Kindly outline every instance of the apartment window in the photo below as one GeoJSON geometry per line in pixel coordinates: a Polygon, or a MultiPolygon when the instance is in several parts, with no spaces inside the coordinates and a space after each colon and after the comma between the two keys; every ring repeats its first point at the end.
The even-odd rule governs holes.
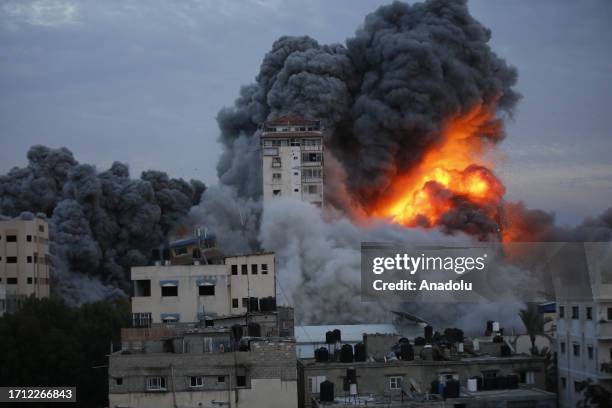
{"type": "Polygon", "coordinates": [[[273,180],[281,180],[282,176],[282,174],[280,173],[273,173],[272,176],[273,180]]]}
{"type": "Polygon", "coordinates": [[[244,375],[237,375],[236,378],[236,386],[239,387],[245,387],[246,385],[246,376],[244,375]]]}
{"type": "Polygon", "coordinates": [[[588,356],[589,360],[592,360],[593,359],[594,351],[593,353],[593,348],[592,346],[588,346],[587,349],[588,356]]]}
{"type": "Polygon", "coordinates": [[[11,277],[7,278],[7,284],[15,284],[15,286],[18,282],[18,279],[15,277],[11,277]]]}
{"type": "Polygon", "coordinates": [[[251,267],[251,274],[253,275],[257,275],[258,273],[258,265],[256,264],[252,264],[251,267]]]}
{"type": "Polygon", "coordinates": [[[45,230],[44,226],[42,225],[40,225],[39,228],[39,232],[44,232],[45,230]]]}
{"type": "Polygon", "coordinates": [[[242,264],[244,265],[241,265],[241,274],[243,275],[247,275],[248,273],[248,268],[246,264],[242,264]]]}
{"type": "Polygon", "coordinates": [[[225,376],[218,376],[217,381],[219,383],[224,383],[225,381],[225,376]]]}
{"type": "Polygon", "coordinates": [[[612,320],[612,307],[608,307],[607,310],[607,320],[612,320]]]}
{"type": "Polygon", "coordinates": [[[233,298],[232,301],[232,308],[238,308],[239,306],[238,300],[237,298],[233,298]]]}
{"type": "Polygon", "coordinates": [[[307,188],[308,186],[307,190],[309,194],[317,194],[319,190],[318,189],[318,185],[308,185],[307,188]]]}
{"type": "Polygon", "coordinates": [[[233,275],[237,275],[238,273],[238,266],[236,265],[231,265],[231,274],[233,275]]]}
{"type": "Polygon", "coordinates": [[[401,387],[401,383],[402,377],[398,376],[392,376],[394,377],[389,377],[389,388],[392,390],[399,390],[401,387]]]}
{"type": "Polygon", "coordinates": [[[573,306],[572,309],[572,319],[579,319],[579,307],[577,306],[573,306]]]}
{"type": "Polygon", "coordinates": [[[580,355],[580,345],[578,344],[573,344],[573,355],[577,357],[581,356],[580,355]]]}
{"type": "Polygon", "coordinates": [[[213,285],[202,285],[200,286],[199,287],[199,296],[214,296],[215,294],[215,286],[213,285]]]}
{"type": "Polygon", "coordinates": [[[6,263],[11,264],[16,264],[17,262],[17,257],[13,256],[7,256],[6,261],[6,263]]]}
{"type": "Polygon", "coordinates": [[[563,389],[566,389],[567,383],[567,381],[565,377],[561,377],[561,385],[563,389]]]}
{"type": "Polygon", "coordinates": [[[268,264],[261,264],[261,273],[263,274],[267,274],[268,272],[268,264]]]}
{"type": "Polygon", "coordinates": [[[531,385],[535,384],[535,373],[532,371],[529,371],[525,372],[525,379],[524,383],[527,384],[531,384],[531,385]]]}
{"type": "Polygon", "coordinates": [[[162,286],[161,291],[161,296],[164,297],[174,297],[178,296],[178,288],[177,284],[172,286],[162,286]]]}
{"type": "Polygon", "coordinates": [[[150,391],[161,391],[166,390],[166,381],[165,377],[157,376],[153,377],[148,377],[147,380],[147,390],[150,391]]]}
{"type": "Polygon", "coordinates": [[[294,192],[299,192],[299,190],[300,189],[296,188],[295,187],[294,192]]]}
{"type": "Polygon", "coordinates": [[[203,387],[203,377],[201,376],[191,376],[190,379],[190,387],[203,387]]]}
{"type": "Polygon", "coordinates": [[[592,307],[587,307],[586,310],[586,317],[588,320],[592,320],[592,307]]]}
{"type": "Polygon", "coordinates": [[[559,309],[559,316],[560,318],[564,318],[565,307],[564,306],[560,306],[559,309]]]}
{"type": "Polygon", "coordinates": [[[280,189],[277,189],[273,190],[273,195],[275,196],[279,196],[281,195],[281,191],[280,189]]]}
{"type": "Polygon", "coordinates": [[[9,242],[17,242],[17,236],[15,235],[7,235],[6,237],[6,241],[9,242]]]}
{"type": "Polygon", "coordinates": [[[26,258],[26,262],[28,263],[32,263],[32,256],[27,256],[26,258]]]}
{"type": "Polygon", "coordinates": [[[133,313],[132,315],[132,319],[133,327],[137,328],[142,327],[150,327],[152,318],[151,313],[133,313]]]}
{"type": "Polygon", "coordinates": [[[247,297],[243,298],[242,299],[242,306],[243,308],[247,308],[248,310],[249,302],[249,298],[247,297]]]}
{"type": "Polygon", "coordinates": [[[280,168],[281,166],[281,158],[279,157],[273,157],[272,160],[272,167],[275,168],[280,168]]]}
{"type": "Polygon", "coordinates": [[[26,241],[28,242],[32,242],[32,236],[30,235],[26,235],[26,241]]]}
{"type": "Polygon", "coordinates": [[[149,280],[135,280],[134,283],[134,296],[137,297],[147,297],[151,296],[151,281],[149,280]]]}
{"type": "Polygon", "coordinates": [[[324,376],[312,376],[314,377],[309,377],[308,380],[309,388],[311,393],[315,394],[320,392],[320,384],[325,381],[326,381],[326,377],[324,376]]]}
{"type": "Polygon", "coordinates": [[[117,377],[116,379],[115,377],[115,381],[116,385],[122,385],[123,383],[123,378],[121,377],[117,377]]]}
{"type": "Polygon", "coordinates": [[[27,284],[32,284],[33,280],[32,277],[27,277],[27,284]]]}
{"type": "Polygon", "coordinates": [[[565,354],[565,342],[560,342],[560,350],[562,354],[565,354]]]}

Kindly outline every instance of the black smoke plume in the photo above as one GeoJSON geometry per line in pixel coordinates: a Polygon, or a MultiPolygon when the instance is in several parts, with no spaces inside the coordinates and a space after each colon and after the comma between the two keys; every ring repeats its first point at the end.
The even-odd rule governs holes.
{"type": "Polygon", "coordinates": [[[166,173],[152,170],[143,172],[138,180],[130,178],[128,166],[117,161],[107,170],[99,172],[94,166],[79,163],[67,148],[54,149],[40,145],[31,147],[27,154],[28,166],[20,168],[16,167],[0,177],[0,214],[15,217],[24,212],[41,213],[46,216],[50,224],[53,278],[57,281],[55,287],[67,300],[76,303],[103,298],[108,295],[120,294],[129,288],[129,266],[147,264],[152,250],[165,240],[167,235],[199,201],[206,188],[201,181],[170,178],[166,173]]]}

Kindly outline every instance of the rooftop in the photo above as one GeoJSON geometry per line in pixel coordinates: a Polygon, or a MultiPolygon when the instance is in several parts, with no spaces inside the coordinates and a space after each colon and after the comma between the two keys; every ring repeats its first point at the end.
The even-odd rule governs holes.
{"type": "Polygon", "coordinates": [[[312,119],[308,119],[298,115],[284,115],[279,117],[265,122],[265,125],[270,125],[274,126],[279,125],[290,125],[311,124],[317,124],[321,121],[312,119]]]}

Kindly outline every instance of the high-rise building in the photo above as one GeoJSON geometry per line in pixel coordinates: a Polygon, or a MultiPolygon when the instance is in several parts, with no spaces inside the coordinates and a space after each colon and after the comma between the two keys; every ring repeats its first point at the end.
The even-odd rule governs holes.
{"type": "Polygon", "coordinates": [[[6,296],[6,312],[15,312],[27,297],[33,296],[37,298],[42,298],[50,296],[49,271],[49,262],[48,225],[44,218],[23,216],[18,218],[6,220],[0,220],[0,285],[5,286],[6,296]]]}
{"type": "Polygon", "coordinates": [[[263,192],[264,202],[279,197],[293,197],[320,207],[324,204],[324,162],[323,129],[319,120],[313,120],[295,116],[284,116],[264,123],[261,135],[263,192]]]}

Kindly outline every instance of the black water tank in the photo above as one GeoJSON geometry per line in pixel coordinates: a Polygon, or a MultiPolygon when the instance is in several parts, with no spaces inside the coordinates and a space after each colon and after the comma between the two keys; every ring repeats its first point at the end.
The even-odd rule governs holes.
{"type": "Polygon", "coordinates": [[[327,362],[329,359],[329,352],[326,348],[322,347],[315,350],[315,360],[318,362],[327,362]]]}
{"type": "Polygon", "coordinates": [[[519,379],[518,375],[509,375],[508,377],[508,381],[507,385],[509,389],[517,389],[519,384],[519,379]]]}
{"type": "Polygon", "coordinates": [[[500,349],[500,353],[502,357],[510,357],[512,354],[511,349],[507,344],[503,344],[500,349]]]}
{"type": "Polygon", "coordinates": [[[445,385],[444,392],[444,398],[458,398],[460,394],[460,385],[459,381],[452,379],[454,380],[447,380],[445,385]]]}
{"type": "Polygon", "coordinates": [[[335,343],[335,339],[333,331],[327,331],[325,336],[326,342],[326,344],[333,344],[335,343]]]}
{"type": "Polygon", "coordinates": [[[259,302],[257,297],[250,297],[249,300],[249,309],[247,309],[251,312],[259,311],[259,302]]]}
{"type": "Polygon", "coordinates": [[[152,250],[152,257],[153,261],[160,261],[160,252],[159,248],[156,248],[152,250]]]}
{"type": "Polygon", "coordinates": [[[192,251],[192,258],[194,259],[198,259],[202,258],[201,251],[199,248],[194,248],[192,251]]]}
{"type": "Polygon", "coordinates": [[[334,400],[334,383],[327,380],[323,381],[320,385],[320,401],[323,402],[333,402],[334,400]]]}
{"type": "Polygon", "coordinates": [[[507,389],[509,388],[508,383],[508,377],[506,376],[501,376],[497,377],[497,389],[507,389]]]}
{"type": "Polygon", "coordinates": [[[253,337],[261,337],[261,326],[257,323],[253,322],[248,324],[248,336],[253,337]]]}
{"type": "Polygon", "coordinates": [[[486,330],[485,335],[490,335],[493,331],[493,321],[487,321],[486,326],[486,330]]]}
{"type": "Polygon", "coordinates": [[[400,346],[400,354],[399,356],[401,360],[408,361],[413,361],[414,359],[414,350],[412,346],[408,343],[402,343],[400,346]]]}
{"type": "Polygon", "coordinates": [[[170,260],[170,250],[168,248],[164,248],[162,252],[162,257],[164,261],[170,260]]]}
{"type": "Polygon", "coordinates": [[[366,361],[366,351],[364,343],[357,343],[354,347],[354,357],[355,361],[360,362],[362,362],[366,361]]]}
{"type": "Polygon", "coordinates": [[[433,327],[429,325],[426,325],[424,329],[424,336],[426,340],[427,343],[429,343],[432,341],[433,335],[433,327]]]}
{"type": "Polygon", "coordinates": [[[427,343],[426,342],[425,338],[421,337],[416,337],[414,340],[415,347],[416,346],[423,346],[427,343]]]}
{"type": "Polygon", "coordinates": [[[490,378],[484,378],[483,381],[482,389],[485,390],[493,390],[498,389],[498,378],[496,377],[492,377],[490,378]]]}
{"type": "Polygon", "coordinates": [[[438,394],[439,392],[439,382],[438,380],[434,380],[433,382],[432,380],[430,391],[431,394],[438,394]]]}
{"type": "Polygon", "coordinates": [[[357,380],[356,369],[352,367],[347,369],[346,374],[347,380],[349,384],[356,384],[357,382],[357,380]]]}
{"type": "Polygon", "coordinates": [[[344,363],[348,363],[353,362],[353,348],[350,344],[346,344],[341,347],[340,356],[340,361],[344,363]]]}
{"type": "Polygon", "coordinates": [[[341,331],[338,329],[334,329],[333,332],[334,337],[337,343],[342,341],[341,336],[341,331]]]}
{"type": "Polygon", "coordinates": [[[236,341],[241,339],[243,334],[243,329],[241,325],[240,325],[237,324],[232,326],[232,335],[234,340],[236,340],[236,341]]]}

